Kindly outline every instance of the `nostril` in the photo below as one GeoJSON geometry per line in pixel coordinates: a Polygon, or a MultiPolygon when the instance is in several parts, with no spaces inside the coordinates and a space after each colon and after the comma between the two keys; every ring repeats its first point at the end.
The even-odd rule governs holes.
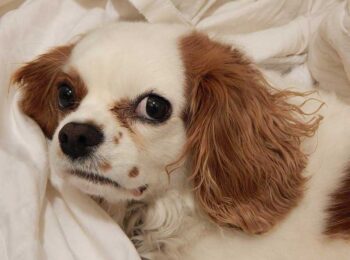
{"type": "Polygon", "coordinates": [[[79,135],[78,140],[77,138],[77,142],[79,145],[88,146],[87,143],[87,139],[85,135],[79,135]]]}

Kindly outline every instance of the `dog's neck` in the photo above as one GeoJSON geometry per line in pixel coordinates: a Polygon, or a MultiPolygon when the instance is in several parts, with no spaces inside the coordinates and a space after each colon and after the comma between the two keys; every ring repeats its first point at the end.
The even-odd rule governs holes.
{"type": "Polygon", "coordinates": [[[199,235],[204,226],[199,224],[205,222],[199,221],[200,215],[197,210],[191,192],[187,190],[169,189],[163,194],[152,201],[142,202],[131,202],[128,206],[123,225],[125,231],[132,240],[141,256],[147,259],[162,258],[161,256],[175,256],[179,254],[183,246],[199,235]]]}
{"type": "Polygon", "coordinates": [[[195,237],[197,237],[204,227],[204,222],[199,220],[202,216],[196,205],[193,195],[193,188],[188,178],[187,167],[181,167],[169,175],[169,185],[162,187],[147,196],[141,201],[133,201],[128,203],[126,207],[126,211],[122,225],[125,232],[133,242],[139,253],[144,259],[169,259],[170,254],[173,257],[179,256],[183,247],[195,237]]]}
{"type": "Polygon", "coordinates": [[[141,201],[135,201],[116,203],[112,204],[105,201],[99,201],[100,204],[123,229],[134,244],[143,259],[169,259],[169,256],[174,257],[170,259],[179,259],[183,252],[185,246],[203,233],[209,228],[215,228],[215,225],[200,211],[196,205],[193,192],[193,188],[190,183],[186,174],[186,169],[183,168],[181,173],[180,171],[174,172],[167,187],[162,187],[147,196],[141,201]]]}

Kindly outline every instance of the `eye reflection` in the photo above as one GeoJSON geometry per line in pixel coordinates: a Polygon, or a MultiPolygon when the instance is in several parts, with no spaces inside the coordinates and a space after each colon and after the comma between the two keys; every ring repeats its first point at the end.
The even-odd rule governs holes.
{"type": "Polygon", "coordinates": [[[75,94],[73,89],[69,84],[65,83],[61,83],[58,87],[58,102],[59,108],[63,110],[66,109],[73,107],[75,103],[75,94]]]}

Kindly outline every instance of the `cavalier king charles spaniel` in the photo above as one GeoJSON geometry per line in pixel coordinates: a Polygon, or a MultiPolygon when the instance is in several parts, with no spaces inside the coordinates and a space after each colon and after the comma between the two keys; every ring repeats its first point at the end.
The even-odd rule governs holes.
{"type": "Polygon", "coordinates": [[[21,94],[19,105],[22,111],[39,125],[48,140],[51,172],[60,176],[67,183],[94,197],[103,199],[103,205],[115,206],[116,218],[129,236],[144,259],[240,259],[350,259],[350,245],[347,240],[350,236],[350,178],[345,164],[350,155],[350,109],[331,95],[321,97],[328,104],[315,112],[321,103],[312,101],[316,94],[296,92],[281,87],[283,80],[277,86],[238,49],[215,41],[204,34],[179,25],[153,25],[142,23],[118,23],[102,27],[83,36],[75,43],[55,48],[23,66],[12,77],[21,94]]]}

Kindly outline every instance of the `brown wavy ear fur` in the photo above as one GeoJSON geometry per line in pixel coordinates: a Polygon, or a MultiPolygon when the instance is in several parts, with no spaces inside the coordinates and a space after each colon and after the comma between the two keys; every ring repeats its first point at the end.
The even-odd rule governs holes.
{"type": "Polygon", "coordinates": [[[213,41],[200,33],[194,33],[181,39],[180,47],[187,75],[187,89],[188,105],[185,115],[188,139],[186,149],[192,161],[192,178],[196,197],[203,210],[218,224],[237,227],[248,233],[261,233],[267,231],[290,211],[298,202],[302,196],[305,180],[301,172],[306,167],[307,158],[300,148],[301,138],[313,135],[319,125],[320,117],[306,123],[300,119],[304,114],[299,107],[288,103],[287,99],[300,94],[288,91],[273,91],[261,74],[239,51],[213,41]]]}
{"type": "Polygon", "coordinates": [[[22,96],[19,104],[22,111],[37,122],[47,137],[51,138],[58,123],[59,118],[62,113],[59,111],[57,103],[57,84],[61,81],[73,81],[76,93],[80,97],[85,95],[84,87],[78,87],[83,85],[78,77],[76,73],[69,75],[62,70],[70,55],[73,45],[63,46],[57,47],[42,55],[41,55],[36,59],[28,63],[16,71],[12,78],[12,82],[17,84],[21,91],[22,96]]]}

